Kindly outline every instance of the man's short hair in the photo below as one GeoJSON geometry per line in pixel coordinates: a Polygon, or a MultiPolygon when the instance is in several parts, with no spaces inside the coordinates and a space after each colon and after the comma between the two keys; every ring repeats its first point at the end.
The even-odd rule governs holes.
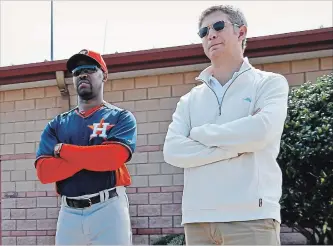
{"type": "MultiPolygon", "coordinates": [[[[219,11],[227,15],[229,19],[230,22],[236,24],[240,26],[244,26],[243,25],[247,27],[247,22],[245,17],[242,11],[239,9],[231,5],[217,5],[208,8],[201,13],[199,20],[199,28],[201,28],[202,23],[205,17],[215,12],[219,11]]],[[[244,51],[246,47],[246,38],[245,38],[242,43],[242,47],[244,51]]]]}

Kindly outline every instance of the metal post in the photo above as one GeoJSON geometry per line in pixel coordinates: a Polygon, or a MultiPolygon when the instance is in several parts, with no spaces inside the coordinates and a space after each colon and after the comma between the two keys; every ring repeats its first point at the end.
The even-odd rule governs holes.
{"type": "Polygon", "coordinates": [[[53,61],[53,0],[51,0],[51,61],[53,61]]]}

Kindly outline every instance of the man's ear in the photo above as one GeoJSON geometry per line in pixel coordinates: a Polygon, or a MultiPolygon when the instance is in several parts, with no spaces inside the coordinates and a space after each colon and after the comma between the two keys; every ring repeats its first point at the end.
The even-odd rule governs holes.
{"type": "Polygon", "coordinates": [[[246,38],[247,34],[247,27],[243,25],[243,27],[242,25],[239,29],[239,35],[238,39],[242,41],[246,38]]]}
{"type": "Polygon", "coordinates": [[[103,82],[106,82],[107,80],[107,73],[103,72],[103,82]]]}

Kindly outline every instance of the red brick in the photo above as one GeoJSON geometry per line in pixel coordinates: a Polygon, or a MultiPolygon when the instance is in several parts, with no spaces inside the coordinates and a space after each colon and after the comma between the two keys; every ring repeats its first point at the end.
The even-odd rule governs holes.
{"type": "Polygon", "coordinates": [[[263,64],[263,70],[276,73],[283,74],[287,74],[291,73],[291,66],[290,62],[279,62],[277,63],[263,64]]]}
{"type": "Polygon", "coordinates": [[[162,231],[163,234],[182,234],[184,233],[184,229],[182,228],[163,228],[162,231]]]}
{"type": "Polygon", "coordinates": [[[138,188],[138,191],[136,192],[141,193],[150,193],[161,192],[161,191],[160,187],[147,187],[145,188],[138,188]]]}
{"type": "Polygon", "coordinates": [[[162,233],[162,229],[157,229],[149,228],[147,229],[138,229],[137,232],[138,235],[153,235],[160,234],[162,233]]]}
{"type": "Polygon", "coordinates": [[[124,93],[125,97],[125,101],[131,101],[142,100],[147,99],[147,89],[136,89],[134,90],[126,90],[124,93]]]}
{"type": "Polygon", "coordinates": [[[169,121],[171,119],[174,112],[174,110],[160,110],[156,111],[148,111],[148,122],[165,121],[169,121]]]}
{"type": "Polygon", "coordinates": [[[38,197],[37,200],[37,207],[57,207],[57,198],[55,197],[38,197]]]}
{"type": "Polygon", "coordinates": [[[6,220],[8,219],[9,221],[10,217],[10,209],[1,209],[1,219],[6,220]]]}
{"type": "Polygon", "coordinates": [[[35,101],[33,100],[25,100],[23,101],[15,101],[15,110],[31,110],[35,108],[35,101]]]}
{"type": "Polygon", "coordinates": [[[136,164],[137,166],[136,171],[137,169],[137,175],[147,175],[160,174],[160,165],[157,163],[151,163],[147,164],[136,164]]]}
{"type": "Polygon", "coordinates": [[[155,123],[141,123],[137,124],[137,128],[138,134],[144,134],[159,133],[159,123],[157,122],[153,122],[155,123]]]}
{"type": "Polygon", "coordinates": [[[21,144],[15,144],[15,153],[19,154],[22,153],[31,153],[35,152],[35,144],[33,143],[23,143],[21,144]]]}
{"type": "Polygon", "coordinates": [[[15,102],[2,102],[0,105],[0,112],[10,112],[15,111],[15,102]]]}
{"type": "Polygon", "coordinates": [[[184,175],[182,174],[174,174],[173,177],[173,185],[183,185],[184,183],[184,175]]]}
{"type": "Polygon", "coordinates": [[[37,237],[37,245],[55,245],[55,237],[51,236],[39,236],[41,237],[37,237]]]}
{"type": "Polygon", "coordinates": [[[27,232],[25,231],[11,231],[11,236],[26,236],[27,234],[27,232]]]}
{"type": "Polygon", "coordinates": [[[133,112],[133,114],[135,118],[137,123],[142,123],[147,122],[147,112],[143,111],[139,112],[133,112]]]}
{"type": "Polygon", "coordinates": [[[147,187],[148,185],[148,176],[143,176],[139,175],[141,176],[132,176],[132,182],[131,187],[147,187]]]}
{"type": "Polygon", "coordinates": [[[137,209],[137,205],[130,205],[129,208],[129,212],[131,217],[134,217],[138,215],[137,209]]]}
{"type": "Polygon", "coordinates": [[[149,217],[149,228],[165,228],[172,227],[172,217],[170,216],[165,216],[163,217],[149,217]]]}
{"type": "Polygon", "coordinates": [[[36,208],[32,209],[27,209],[27,219],[45,219],[46,217],[46,208],[36,208]]]}
{"type": "Polygon", "coordinates": [[[171,97],[171,87],[169,86],[164,87],[150,88],[148,90],[148,99],[160,98],[171,97]]]}
{"type": "Polygon", "coordinates": [[[148,245],[149,243],[149,239],[148,235],[134,235],[133,238],[133,245],[148,245]]]}
{"type": "Polygon", "coordinates": [[[145,76],[143,77],[139,77],[135,78],[135,88],[145,88],[154,87],[158,86],[158,77],[156,76],[145,76]]]}
{"type": "Polygon", "coordinates": [[[64,112],[65,111],[61,108],[49,108],[51,109],[47,109],[46,112],[46,117],[47,119],[51,119],[64,112]]]}
{"type": "Polygon", "coordinates": [[[159,162],[164,162],[163,152],[161,151],[157,151],[155,152],[149,152],[148,154],[148,158],[149,162],[154,162],[152,163],[159,162]]]}
{"type": "Polygon", "coordinates": [[[328,75],[328,74],[332,73],[333,70],[321,70],[323,71],[307,72],[306,71],[305,77],[305,81],[310,81],[314,83],[316,83],[318,78],[324,75],[328,75]]]}
{"type": "Polygon", "coordinates": [[[1,234],[2,238],[5,237],[9,237],[11,235],[11,231],[2,231],[1,234]]]}
{"type": "Polygon", "coordinates": [[[157,216],[161,215],[161,205],[138,205],[138,216],[157,216]]]}
{"type": "Polygon", "coordinates": [[[13,101],[22,100],[24,99],[23,94],[23,90],[14,90],[10,91],[4,91],[4,101],[13,101]]]}
{"type": "Polygon", "coordinates": [[[17,230],[36,230],[36,220],[17,220],[17,230]]]}
{"type": "Polygon", "coordinates": [[[183,227],[181,224],[182,220],[182,216],[173,216],[173,227],[183,227]]]}
{"type": "Polygon", "coordinates": [[[12,218],[10,219],[25,219],[26,217],[26,210],[24,209],[11,209],[10,213],[11,213],[10,217],[12,218]]]}
{"type": "Polygon", "coordinates": [[[177,167],[171,165],[167,163],[162,163],[161,166],[161,173],[164,174],[174,174],[183,173],[185,169],[177,167]]]}
{"type": "Polygon", "coordinates": [[[16,237],[3,237],[2,240],[2,245],[17,245],[17,242],[16,237]]]}
{"type": "Polygon", "coordinates": [[[150,175],[149,178],[149,186],[165,186],[169,185],[171,186],[173,182],[173,178],[172,175],[150,175]]]}
{"type": "Polygon", "coordinates": [[[45,219],[43,220],[37,220],[37,230],[55,230],[56,228],[57,220],[55,219],[45,219]]]}
{"type": "MultiPolygon", "coordinates": [[[[165,140],[165,135],[164,133],[160,133],[158,134],[150,134],[148,137],[148,144],[151,145],[163,145],[165,140]]],[[[156,151],[160,150],[159,148],[154,151],[156,151]]]]}
{"type": "Polygon", "coordinates": [[[46,110],[44,109],[34,109],[36,110],[31,110],[25,111],[25,120],[29,121],[30,120],[42,120],[46,119],[46,110]]]}
{"type": "Polygon", "coordinates": [[[54,191],[48,191],[46,192],[48,197],[51,197],[49,196],[53,197],[57,197],[57,193],[54,191]]]}
{"type": "Polygon", "coordinates": [[[126,191],[128,194],[132,193],[136,193],[137,192],[137,188],[133,188],[129,187],[126,189],[126,191]]]}
{"type": "Polygon", "coordinates": [[[179,97],[184,95],[191,91],[191,89],[196,85],[192,84],[188,84],[190,85],[182,85],[172,86],[172,97],[179,97]]]}
{"type": "Polygon", "coordinates": [[[37,197],[46,196],[46,192],[26,192],[26,196],[29,197],[37,197]]]}
{"type": "Polygon", "coordinates": [[[181,203],[182,201],[183,192],[174,192],[173,195],[173,203],[178,204],[176,203],[181,203]]]}
{"type": "Polygon", "coordinates": [[[130,111],[134,111],[135,110],[134,107],[134,101],[126,101],[122,102],[116,102],[112,104],[116,106],[117,106],[117,107],[125,109],[130,111]]]}
{"type": "Polygon", "coordinates": [[[160,75],[159,78],[159,84],[160,86],[173,85],[182,84],[184,79],[182,73],[179,73],[175,74],[168,74],[160,75]]]}
{"type": "Polygon", "coordinates": [[[131,221],[132,228],[148,228],[148,217],[133,217],[132,216],[131,221]]]}
{"type": "MultiPolygon", "coordinates": [[[[51,86],[49,87],[45,87],[45,90],[46,94],[45,97],[60,97],[61,95],[59,90],[57,86],[51,86]]],[[[40,88],[43,89],[44,89],[44,88],[40,88]]]]}
{"type": "Polygon", "coordinates": [[[17,237],[17,244],[20,245],[36,245],[36,236],[28,236],[24,237],[17,237]]]}
{"type": "Polygon", "coordinates": [[[184,80],[185,84],[193,84],[198,82],[194,79],[199,75],[200,72],[198,71],[194,71],[196,72],[189,72],[184,74],[184,80]]]}
{"type": "Polygon", "coordinates": [[[159,100],[157,99],[152,99],[150,100],[144,100],[136,101],[135,104],[135,111],[139,111],[154,110],[158,110],[159,108],[159,100]]]}
{"type": "Polygon", "coordinates": [[[24,142],[24,133],[12,133],[10,134],[5,134],[5,144],[17,143],[21,143],[24,142]]]}
{"type": "Polygon", "coordinates": [[[44,98],[45,94],[45,88],[43,87],[39,88],[33,88],[25,89],[24,92],[24,98],[27,99],[44,98]]]}
{"type": "Polygon", "coordinates": [[[0,221],[3,223],[1,225],[2,231],[7,231],[16,230],[16,220],[4,220],[0,221]]]}
{"type": "Polygon", "coordinates": [[[16,198],[5,198],[7,199],[2,199],[1,204],[1,209],[10,208],[16,208],[16,198]]]}
{"type": "Polygon", "coordinates": [[[162,206],[162,215],[180,215],[182,214],[181,209],[181,204],[165,204],[163,205],[162,206]]]}
{"type": "Polygon", "coordinates": [[[60,208],[47,208],[47,218],[51,219],[52,218],[58,218],[60,208]]]}
{"type": "Polygon", "coordinates": [[[104,100],[105,100],[110,103],[119,102],[123,101],[124,99],[123,91],[111,91],[113,92],[108,92],[104,93],[104,100]]]}
{"type": "Polygon", "coordinates": [[[134,79],[132,78],[128,78],[126,79],[122,79],[112,80],[111,82],[111,86],[112,90],[120,90],[133,89],[134,87],[134,79]]]}
{"type": "Polygon", "coordinates": [[[47,230],[47,235],[51,236],[55,236],[56,235],[56,231],[54,230],[49,230],[48,232],[47,230]]]}
{"type": "Polygon", "coordinates": [[[17,198],[16,201],[17,208],[35,208],[37,204],[36,198],[17,198]]]}
{"type": "Polygon", "coordinates": [[[129,202],[129,203],[133,205],[138,204],[148,204],[148,194],[146,193],[141,193],[139,194],[128,194],[129,202]]]}
{"type": "Polygon", "coordinates": [[[27,231],[27,236],[42,236],[46,235],[46,231],[27,231]]]}
{"type": "Polygon", "coordinates": [[[320,59],[321,67],[322,70],[333,69],[333,57],[331,56],[332,57],[328,57],[322,58],[320,59]]]}
{"type": "Polygon", "coordinates": [[[315,71],[319,70],[319,59],[315,58],[317,59],[308,59],[302,60],[292,61],[292,73],[306,72],[311,71],[315,71]]]}
{"type": "Polygon", "coordinates": [[[25,111],[16,111],[14,112],[8,112],[4,113],[4,117],[2,118],[1,116],[1,120],[2,119],[4,123],[7,122],[15,122],[29,120],[26,118],[25,111]]]}
{"type": "Polygon", "coordinates": [[[179,101],[179,97],[175,97],[171,98],[164,98],[160,99],[160,109],[174,109],[172,110],[176,109],[177,104],[179,101]]]}
{"type": "Polygon", "coordinates": [[[173,203],[172,193],[150,193],[149,196],[149,204],[169,204],[173,203]]]}
{"type": "Polygon", "coordinates": [[[158,151],[160,150],[160,146],[158,145],[152,145],[148,146],[140,146],[136,148],[136,152],[147,152],[154,151],[158,151]]]}
{"type": "MultiPolygon", "coordinates": [[[[148,140],[147,135],[138,135],[137,138],[137,145],[138,147],[141,146],[147,145],[148,141],[147,142],[147,138],[148,140]]],[[[157,126],[158,128],[158,125],[157,126]]]]}

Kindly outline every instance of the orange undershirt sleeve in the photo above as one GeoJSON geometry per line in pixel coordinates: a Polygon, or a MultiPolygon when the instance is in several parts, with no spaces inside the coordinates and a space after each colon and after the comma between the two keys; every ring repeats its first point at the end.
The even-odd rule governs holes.
{"type": "Polygon", "coordinates": [[[76,173],[83,169],[81,167],[72,165],[65,160],[60,158],[50,157],[43,157],[41,158],[36,161],[37,175],[40,181],[44,184],[51,183],[63,180],[74,175],[76,173]]]}
{"type": "Polygon", "coordinates": [[[116,143],[110,143],[108,144],[99,145],[91,146],[78,146],[74,145],[64,144],[63,145],[60,152],[60,156],[68,162],[76,166],[80,166],[84,169],[100,172],[107,171],[113,171],[118,169],[128,160],[130,153],[128,149],[124,146],[120,144],[116,143]]]}

